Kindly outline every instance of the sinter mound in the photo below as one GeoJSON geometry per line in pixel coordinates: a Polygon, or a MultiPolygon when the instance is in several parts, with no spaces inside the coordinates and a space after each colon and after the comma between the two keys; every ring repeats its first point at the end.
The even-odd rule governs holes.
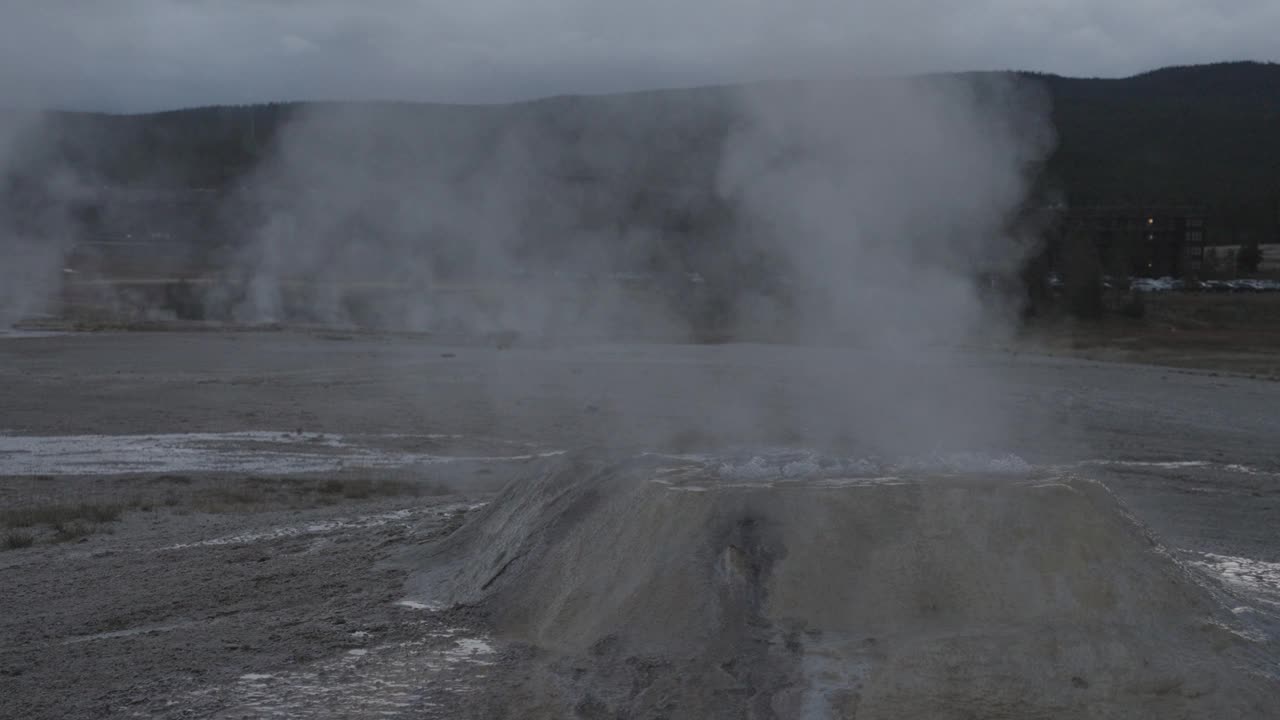
{"type": "Polygon", "coordinates": [[[706,459],[650,458],[617,463],[576,456],[511,486],[467,525],[420,557],[412,591],[426,602],[474,608],[488,616],[498,634],[525,646],[527,667],[499,678],[483,715],[512,717],[821,718],[1280,718],[1280,694],[1259,642],[1250,638],[1223,601],[1224,595],[1179,564],[1096,481],[1020,476],[851,477],[840,472],[735,475],[727,466],[706,459]]]}

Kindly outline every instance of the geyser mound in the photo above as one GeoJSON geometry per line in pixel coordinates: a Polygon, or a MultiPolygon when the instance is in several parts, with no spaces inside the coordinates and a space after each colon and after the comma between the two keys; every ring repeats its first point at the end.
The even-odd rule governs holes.
{"type": "Polygon", "coordinates": [[[878,718],[1275,717],[1280,695],[1260,651],[1213,589],[1181,565],[1099,484],[1088,480],[1020,474],[885,474],[886,468],[791,459],[733,464],[704,458],[649,457],[618,462],[579,455],[513,484],[466,526],[419,557],[413,590],[424,601],[482,609],[499,633],[536,648],[510,711],[521,717],[837,717],[878,718]]]}

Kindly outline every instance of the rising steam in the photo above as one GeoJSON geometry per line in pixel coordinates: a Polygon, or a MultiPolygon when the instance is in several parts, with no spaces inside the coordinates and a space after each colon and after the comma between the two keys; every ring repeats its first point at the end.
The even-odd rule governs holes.
{"type": "MultiPolygon", "coordinates": [[[[708,408],[702,427],[673,429],[725,441],[773,439],[911,450],[999,445],[1009,429],[991,390],[1000,380],[965,359],[961,347],[1005,333],[1017,307],[1011,297],[983,291],[992,278],[1012,277],[1032,244],[1011,230],[1052,141],[1044,95],[1012,75],[973,75],[761,84],[740,88],[565,99],[496,107],[324,104],[299,106],[276,134],[264,159],[223,205],[221,227],[237,229],[202,300],[208,317],[239,322],[318,323],[428,332],[447,337],[507,336],[544,343],[637,339],[682,342],[712,338],[857,347],[840,356],[818,353],[796,373],[812,379],[813,396],[710,378],[691,401],[708,408]]],[[[3,307],[9,315],[31,313],[50,295],[70,233],[55,207],[24,226],[6,220],[3,307]]],[[[46,196],[65,199],[75,193],[55,172],[42,175],[46,196]]],[[[620,419],[639,397],[615,390],[606,406],[620,419]]],[[[20,128],[8,128],[0,146],[12,167],[20,128]]]]}
{"type": "Polygon", "coordinates": [[[810,342],[849,338],[873,344],[958,342],[990,327],[989,308],[978,301],[977,281],[982,273],[1009,273],[1022,259],[1023,248],[1009,236],[1009,220],[1024,198],[1030,173],[1050,147],[1040,95],[1007,79],[977,77],[782,84],[706,93],[717,105],[688,96],[635,96],[485,109],[434,108],[428,113],[397,105],[308,106],[283,130],[269,159],[246,186],[241,207],[253,207],[259,218],[235,268],[248,291],[234,308],[237,319],[289,320],[290,310],[327,323],[370,321],[400,329],[490,331],[504,329],[534,336],[637,337],[662,329],[670,339],[684,339],[698,313],[692,293],[648,305],[619,290],[626,278],[643,279],[645,290],[664,296],[711,278],[703,293],[722,302],[722,321],[739,336],[785,336],[810,342]],[[378,283],[410,292],[374,292],[378,283]]]}
{"type": "Polygon", "coordinates": [[[809,366],[795,371],[811,374],[813,391],[805,397],[786,397],[761,410],[760,417],[788,417],[791,434],[819,444],[856,445],[874,452],[921,453],[1007,447],[1013,433],[998,372],[965,356],[965,347],[1003,336],[1012,326],[1018,297],[983,291],[985,283],[1014,275],[1035,243],[1014,234],[1015,220],[1053,141],[1044,96],[1034,87],[998,76],[954,76],[903,80],[798,83],[751,88],[741,94],[719,167],[718,187],[738,212],[736,245],[758,255],[775,272],[771,292],[743,291],[738,297],[737,323],[750,335],[771,324],[772,332],[808,344],[848,343],[859,351],[814,356],[809,366]]]}
{"type": "Polygon", "coordinates": [[[740,211],[744,244],[763,252],[786,279],[787,321],[809,342],[844,337],[873,346],[957,344],[989,329],[1002,307],[980,303],[978,280],[985,274],[1007,275],[1020,265],[1028,244],[1010,236],[1011,221],[1026,196],[1033,171],[1048,152],[1050,136],[1042,102],[1034,90],[997,77],[989,79],[941,78],[845,83],[801,83],[748,90],[742,94],[740,120],[731,130],[720,168],[719,187],[740,211]]]}
{"type": "Polygon", "coordinates": [[[79,190],[79,184],[73,173],[54,168],[33,178],[28,169],[41,159],[28,143],[39,128],[41,117],[38,113],[0,113],[0,331],[18,321],[49,310],[53,307],[61,279],[62,259],[72,240],[65,208],[79,190]]]}
{"type": "MultiPolygon", "coordinates": [[[[1009,429],[993,389],[1000,380],[964,358],[959,348],[1006,332],[1015,308],[1008,297],[983,294],[984,279],[1013,276],[1031,245],[1010,230],[1052,141],[1046,102],[1037,89],[999,75],[768,84],[694,96],[634,96],[432,114],[428,122],[402,106],[311,107],[286,128],[273,157],[254,180],[264,221],[239,260],[249,289],[235,310],[240,319],[285,319],[299,311],[323,323],[372,321],[386,327],[472,335],[504,331],[542,340],[655,339],[683,342],[708,330],[738,339],[851,345],[862,350],[840,358],[819,354],[795,372],[812,377],[813,395],[769,391],[746,380],[710,379],[691,400],[709,409],[702,427],[688,429],[719,442],[771,438],[917,452],[1001,444],[1009,429]],[[389,280],[409,292],[367,290],[352,304],[353,286],[389,280]],[[633,207],[644,200],[659,207],[646,213],[633,207]]],[[[603,392],[620,423],[640,397],[620,390],[603,392]]]]}

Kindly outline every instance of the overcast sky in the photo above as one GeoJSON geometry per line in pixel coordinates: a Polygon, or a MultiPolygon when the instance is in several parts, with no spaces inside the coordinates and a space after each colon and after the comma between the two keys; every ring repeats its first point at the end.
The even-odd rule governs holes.
{"type": "Polygon", "coordinates": [[[1280,61],[1280,3],[1276,0],[657,0],[79,0],[0,0],[0,105],[133,111],[198,105],[304,99],[387,99],[488,102],[561,94],[678,86],[845,70],[870,74],[979,69],[1031,69],[1069,75],[1122,76],[1166,65],[1240,59],[1280,61]]]}

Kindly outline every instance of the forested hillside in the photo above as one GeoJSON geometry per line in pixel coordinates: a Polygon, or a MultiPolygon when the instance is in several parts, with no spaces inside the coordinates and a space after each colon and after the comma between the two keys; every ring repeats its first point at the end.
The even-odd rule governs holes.
{"type": "MultiPolygon", "coordinates": [[[[13,112],[0,116],[0,123],[16,130],[5,160],[5,193],[36,204],[52,173],[68,174],[91,187],[210,190],[225,198],[248,182],[271,182],[257,171],[278,149],[281,129],[312,107],[326,107],[344,120],[330,128],[330,148],[346,170],[367,165],[386,178],[412,183],[419,168],[447,163],[459,182],[517,145],[531,176],[581,189],[581,223],[641,223],[665,232],[700,233],[727,221],[728,210],[717,205],[714,189],[717,153],[731,121],[727,88],[708,88],[608,96],[558,98],[501,106],[454,106],[425,104],[273,105],[246,107],[211,107],[133,116],[57,112],[36,115],[13,112]]],[[[1163,69],[1124,79],[1078,79],[1047,75],[1023,75],[1045,87],[1059,141],[1042,179],[1043,197],[1073,205],[1121,203],[1193,203],[1207,205],[1220,237],[1242,233],[1272,240],[1280,211],[1280,64],[1231,63],[1163,69]]]]}

